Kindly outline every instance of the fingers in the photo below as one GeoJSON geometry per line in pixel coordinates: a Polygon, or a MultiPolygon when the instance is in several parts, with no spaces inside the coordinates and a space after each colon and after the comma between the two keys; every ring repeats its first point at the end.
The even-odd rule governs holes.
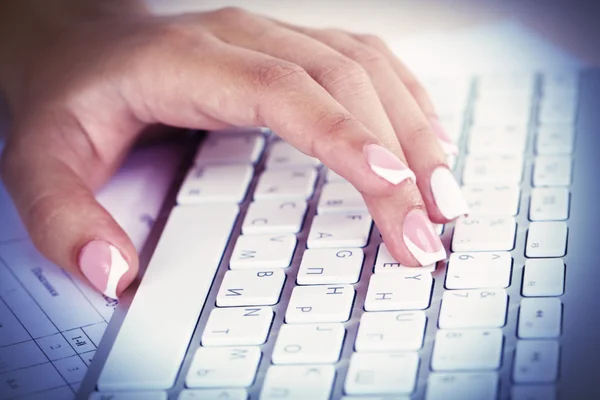
{"type": "MultiPolygon", "coordinates": [[[[395,130],[406,156],[410,168],[415,172],[420,192],[425,202],[430,218],[435,222],[444,223],[466,213],[467,207],[457,183],[447,165],[447,161],[436,134],[436,120],[426,116],[422,109],[393,68],[388,58],[377,50],[358,41],[343,32],[333,31],[303,30],[309,35],[325,43],[361,64],[368,73],[375,89],[395,130]]],[[[430,103],[422,98],[426,107],[430,107],[430,103]]]]}
{"type": "MultiPolygon", "coordinates": [[[[144,72],[143,68],[132,72],[123,94],[137,118],[149,122],[159,122],[178,126],[199,127],[195,112],[200,109],[204,116],[236,126],[267,126],[302,152],[318,158],[364,193],[381,196],[391,193],[398,182],[406,179],[410,173],[400,161],[371,150],[381,144],[379,138],[337,101],[303,69],[294,63],[220,41],[213,37],[204,37],[196,31],[197,48],[189,44],[175,49],[173,41],[164,44],[169,47],[170,63],[177,65],[177,74],[163,74],[158,85],[155,74],[144,72]]],[[[155,59],[166,50],[160,45],[152,47],[141,63],[147,69],[148,58],[155,59]]]]}
{"type": "MultiPolygon", "coordinates": [[[[384,147],[369,147],[367,154],[382,165],[389,165],[388,170],[405,169],[408,173],[406,160],[395,132],[381,102],[381,98],[372,83],[367,70],[357,62],[315,39],[257,17],[248,16],[239,27],[229,26],[225,23],[220,22],[216,33],[222,40],[290,61],[300,66],[317,82],[330,93],[334,99],[378,137],[384,147]]],[[[377,196],[370,193],[363,193],[368,206],[384,238],[395,236],[401,238],[391,250],[397,259],[408,265],[429,264],[445,256],[438,238],[433,235],[427,235],[427,252],[411,245],[420,237],[416,232],[433,232],[431,224],[423,212],[414,211],[425,207],[413,179],[400,184],[389,196],[377,196]]],[[[407,174],[400,179],[411,176],[407,174]]]]}
{"type": "Polygon", "coordinates": [[[109,298],[116,298],[136,277],[138,265],[137,254],[129,238],[101,205],[97,203],[92,192],[86,183],[93,178],[86,179],[84,164],[98,167],[93,157],[89,157],[89,152],[77,147],[77,141],[71,141],[67,144],[64,139],[74,134],[83,137],[80,132],[54,132],[47,128],[54,125],[48,120],[21,126],[10,138],[2,159],[2,171],[3,179],[11,195],[35,245],[50,260],[75,276],[82,278],[109,298]],[[66,147],[76,152],[66,152],[66,147]]]}

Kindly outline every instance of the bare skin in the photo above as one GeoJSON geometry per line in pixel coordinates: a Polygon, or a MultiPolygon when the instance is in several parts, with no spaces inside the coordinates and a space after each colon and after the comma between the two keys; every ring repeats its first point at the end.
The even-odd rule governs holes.
{"type": "Polygon", "coordinates": [[[293,26],[234,8],[172,17],[154,17],[133,1],[83,2],[64,0],[47,5],[42,1],[30,0],[1,4],[0,58],[0,84],[8,100],[13,122],[2,162],[2,177],[36,246],[45,256],[74,275],[82,276],[77,256],[87,243],[98,239],[116,246],[130,267],[118,284],[117,293],[121,293],[137,275],[138,258],[130,239],[95,199],[93,193],[109,179],[145,128],[160,124],[209,130],[232,126],[267,126],[299,150],[317,158],[360,190],[392,255],[404,265],[415,266],[420,264],[403,240],[404,219],[413,209],[423,209],[434,223],[448,222],[437,206],[429,185],[433,169],[447,164],[435,130],[436,113],[425,92],[411,73],[377,37],[336,30],[317,30],[293,26]],[[370,143],[384,147],[416,174],[416,183],[411,178],[395,184],[374,173],[364,150],[370,143]]]}

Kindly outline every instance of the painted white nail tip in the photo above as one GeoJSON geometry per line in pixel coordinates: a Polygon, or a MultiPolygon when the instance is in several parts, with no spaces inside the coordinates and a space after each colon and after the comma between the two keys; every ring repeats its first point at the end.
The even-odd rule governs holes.
{"type": "Polygon", "coordinates": [[[108,298],[117,299],[116,290],[119,282],[121,278],[127,271],[129,267],[126,261],[122,256],[118,249],[111,245],[110,247],[111,259],[111,263],[107,279],[107,284],[104,293],[108,298]]]}
{"type": "Polygon", "coordinates": [[[461,190],[452,172],[445,167],[438,167],[433,172],[431,176],[431,188],[435,202],[442,215],[446,218],[450,220],[469,213],[469,208],[461,190]]]}
{"type": "Polygon", "coordinates": [[[445,250],[443,247],[438,251],[434,253],[425,252],[416,245],[405,235],[402,236],[408,249],[421,265],[425,266],[436,263],[439,261],[446,259],[447,255],[445,250]]]}
{"type": "Polygon", "coordinates": [[[415,184],[416,182],[416,177],[413,171],[409,169],[400,170],[383,168],[375,165],[370,165],[373,172],[384,179],[393,184],[398,184],[407,179],[412,179],[415,184]]]}

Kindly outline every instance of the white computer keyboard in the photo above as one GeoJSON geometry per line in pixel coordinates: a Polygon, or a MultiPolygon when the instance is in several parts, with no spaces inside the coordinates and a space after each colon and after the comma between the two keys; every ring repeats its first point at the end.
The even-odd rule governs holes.
{"type": "Polygon", "coordinates": [[[478,77],[474,79],[439,79],[426,82],[445,127],[464,151],[450,162],[460,180],[472,214],[438,230],[451,253],[448,263],[408,269],[395,261],[387,251],[359,193],[340,177],[262,129],[231,133],[213,132],[205,140],[177,196],[177,201],[143,280],[103,368],[93,400],[112,393],[114,398],[175,399],[350,399],[356,396],[394,396],[388,398],[465,399],[553,399],[558,376],[565,268],[562,257],[566,252],[578,76],[572,72],[478,77]]]}

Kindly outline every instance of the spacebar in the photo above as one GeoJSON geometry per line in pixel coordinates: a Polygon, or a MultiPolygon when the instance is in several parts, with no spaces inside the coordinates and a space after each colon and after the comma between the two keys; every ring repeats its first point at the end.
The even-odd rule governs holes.
{"type": "Polygon", "coordinates": [[[98,391],[139,389],[167,389],[173,386],[183,359],[238,213],[238,206],[229,204],[212,204],[199,206],[177,206],[171,213],[148,267],[101,372],[98,382],[98,391]]]}

